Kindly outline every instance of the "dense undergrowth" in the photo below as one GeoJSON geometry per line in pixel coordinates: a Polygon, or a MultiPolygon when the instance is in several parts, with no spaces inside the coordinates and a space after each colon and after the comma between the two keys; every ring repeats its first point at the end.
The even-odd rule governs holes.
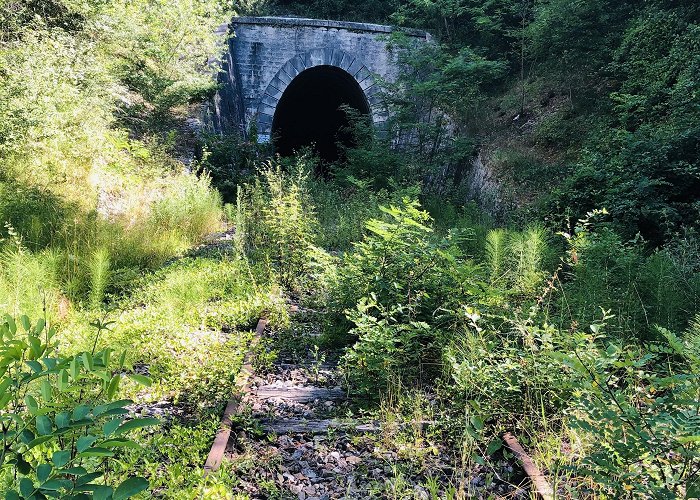
{"type": "Polygon", "coordinates": [[[187,252],[228,225],[219,193],[206,175],[194,176],[196,138],[185,125],[191,106],[216,89],[206,59],[220,51],[221,41],[213,33],[232,13],[218,2],[11,1],[0,4],[0,308],[4,312],[0,325],[0,422],[4,447],[0,455],[0,491],[9,498],[126,498],[147,489],[170,498],[218,497],[231,483],[224,473],[204,483],[201,469],[250,337],[249,330],[263,311],[282,324],[286,314],[277,286],[267,279],[267,270],[224,246],[196,256],[187,252]],[[134,410],[144,419],[124,420],[134,410]]]}
{"type": "MultiPolygon", "coordinates": [[[[419,204],[420,192],[415,186],[385,193],[378,200],[369,186],[345,188],[347,201],[372,199],[374,206],[356,215],[365,222],[363,231],[343,229],[347,238],[340,242],[334,224],[329,225],[336,247],[327,246],[322,220],[345,220],[329,216],[345,209],[330,201],[340,186],[308,177],[314,161],[305,156],[290,165],[270,164],[239,193],[237,212],[246,225],[262,229],[244,242],[252,258],[270,263],[288,292],[326,314],[326,343],[345,346],[342,366],[351,392],[392,419],[425,418],[439,423],[413,439],[415,457],[420,457],[426,440],[448,441],[468,478],[470,468],[501,456],[500,433],[514,430],[546,468],[562,495],[680,497],[695,491],[698,468],[697,367],[699,275],[692,270],[697,263],[697,240],[691,237],[650,253],[639,244],[626,244],[604,224],[606,211],[592,212],[566,232],[555,234],[535,225],[525,229],[496,228],[478,223],[470,212],[440,210],[450,218],[438,222],[419,204]]],[[[454,489],[467,494],[464,478],[454,478],[454,489]]]]}
{"type": "MultiPolygon", "coordinates": [[[[192,105],[216,91],[204,62],[220,48],[213,29],[230,14],[219,1],[16,1],[1,3],[0,26],[0,310],[10,314],[0,321],[0,425],[5,446],[0,457],[0,488],[25,498],[73,494],[120,498],[136,494],[178,498],[227,498],[235,488],[238,474],[226,467],[205,479],[201,468],[257,318],[264,313],[278,326],[286,323],[288,297],[323,313],[326,343],[344,349],[342,367],[351,393],[385,420],[434,421],[390,435],[419,461],[433,442],[450,443],[462,476],[430,480],[436,497],[468,495],[469,472],[503,456],[500,433],[514,430],[565,497],[693,497],[700,488],[698,373],[700,366],[700,240],[697,235],[697,7],[685,2],[651,1],[636,10],[632,2],[381,2],[278,2],[284,7],[318,16],[353,17],[432,29],[441,43],[402,55],[406,74],[388,91],[394,119],[385,138],[375,137],[359,118],[353,124],[356,139],[338,164],[319,168],[311,154],[264,163],[265,150],[236,138],[202,137],[203,155],[193,154],[198,139],[183,125],[192,105]],[[505,182],[491,217],[465,201],[464,181],[477,151],[505,182]],[[210,234],[235,226],[232,244],[193,251],[210,234]],[[160,408],[175,419],[152,420],[147,408],[160,408]],[[144,414],[130,425],[125,407],[144,414]]],[[[264,1],[238,7],[270,13],[264,1]]]]}

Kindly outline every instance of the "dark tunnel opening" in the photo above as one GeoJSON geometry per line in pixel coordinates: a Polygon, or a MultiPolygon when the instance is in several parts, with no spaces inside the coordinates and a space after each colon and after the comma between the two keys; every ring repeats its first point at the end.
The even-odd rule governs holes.
{"type": "Polygon", "coordinates": [[[363,91],[355,79],[342,69],[331,66],[317,66],[301,72],[287,87],[277,105],[273,121],[272,130],[276,152],[283,156],[289,156],[304,147],[312,147],[323,161],[331,162],[338,160],[340,155],[338,143],[348,146],[352,146],[352,135],[342,131],[348,124],[348,117],[340,107],[347,105],[366,115],[370,113],[369,105],[363,91]]]}

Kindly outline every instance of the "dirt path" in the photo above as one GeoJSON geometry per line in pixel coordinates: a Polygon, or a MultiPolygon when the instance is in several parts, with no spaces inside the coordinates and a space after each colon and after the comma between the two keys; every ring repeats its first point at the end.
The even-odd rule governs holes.
{"type": "Polygon", "coordinates": [[[274,334],[267,340],[280,351],[277,360],[253,379],[250,392],[246,398],[247,412],[235,425],[226,455],[240,481],[236,493],[246,494],[255,499],[286,499],[319,500],[342,498],[407,498],[426,499],[453,498],[449,485],[460,485],[469,498],[512,498],[526,493],[503,480],[503,476],[514,475],[513,468],[505,461],[497,474],[476,470],[467,475],[457,467],[447,445],[432,442],[425,436],[405,442],[406,435],[386,427],[370,417],[358,418],[357,407],[347,398],[337,366],[338,352],[315,348],[318,333],[311,323],[300,323],[298,317],[291,331],[274,334]]]}

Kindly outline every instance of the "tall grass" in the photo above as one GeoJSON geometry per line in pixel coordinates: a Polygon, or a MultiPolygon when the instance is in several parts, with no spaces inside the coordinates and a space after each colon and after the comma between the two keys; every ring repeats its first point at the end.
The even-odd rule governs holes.
{"type": "MultiPolygon", "coordinates": [[[[56,311],[59,301],[67,299],[94,308],[101,306],[109,287],[128,288],[136,275],[143,270],[156,268],[200,242],[209,234],[221,229],[222,211],[219,193],[210,188],[208,178],[185,174],[168,177],[156,199],[147,198],[137,205],[137,214],[125,213],[113,220],[107,219],[94,213],[77,213],[50,218],[45,224],[50,228],[61,228],[51,232],[51,238],[35,239],[26,244],[27,238],[12,228],[13,235],[0,245],[0,307],[12,312],[32,313],[35,318],[45,298],[50,310],[56,311]]],[[[11,220],[14,213],[24,208],[17,201],[11,211],[0,212],[0,216],[11,220]]],[[[40,235],[45,228],[38,219],[43,212],[36,213],[38,231],[40,235]]],[[[31,225],[23,224],[24,234],[32,235],[31,225]]],[[[32,211],[35,203],[30,200],[26,210],[32,211]]]]}

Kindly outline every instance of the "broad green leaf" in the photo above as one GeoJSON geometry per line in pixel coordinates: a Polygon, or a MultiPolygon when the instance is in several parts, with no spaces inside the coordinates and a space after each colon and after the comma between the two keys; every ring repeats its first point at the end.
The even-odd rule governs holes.
{"type": "Polygon", "coordinates": [[[0,395],[4,395],[11,385],[12,385],[13,381],[10,377],[8,377],[3,379],[0,383],[0,395]]]}
{"type": "Polygon", "coordinates": [[[130,420],[124,423],[115,431],[115,435],[119,435],[142,427],[160,425],[160,420],[153,418],[135,418],[137,419],[130,420]]]}
{"type": "Polygon", "coordinates": [[[138,383],[147,387],[149,387],[153,384],[151,378],[143,375],[137,374],[129,374],[128,377],[138,383]]]}
{"type": "Polygon", "coordinates": [[[58,414],[57,413],[55,420],[55,421],[57,428],[62,429],[68,427],[70,424],[70,415],[66,412],[62,412],[58,414]]]}
{"type": "Polygon", "coordinates": [[[52,479],[41,485],[40,486],[43,490],[56,491],[63,489],[69,490],[72,489],[73,485],[72,481],[65,479],[52,479]]]}
{"type": "Polygon", "coordinates": [[[29,450],[44,443],[49,441],[55,437],[52,435],[44,435],[46,436],[41,436],[36,438],[29,443],[27,445],[29,450]]]}
{"type": "Polygon", "coordinates": [[[68,371],[64,370],[61,370],[59,375],[58,378],[58,383],[57,383],[59,391],[63,392],[67,389],[70,381],[69,380],[69,376],[68,371]]]}
{"type": "Polygon", "coordinates": [[[5,500],[21,500],[21,498],[19,494],[15,491],[13,490],[11,490],[7,492],[5,496],[5,500]]]}
{"type": "Polygon", "coordinates": [[[76,486],[82,486],[87,484],[93,480],[98,478],[104,475],[103,473],[99,472],[94,472],[86,474],[85,474],[78,478],[75,482],[76,486]]]}
{"type": "Polygon", "coordinates": [[[31,361],[26,361],[26,363],[31,369],[35,374],[40,374],[43,370],[43,369],[42,365],[38,362],[34,360],[29,360],[31,361]]]}
{"type": "Polygon", "coordinates": [[[32,353],[34,358],[38,358],[42,353],[41,344],[41,342],[39,338],[29,334],[28,338],[31,348],[32,353]]]}
{"type": "Polygon", "coordinates": [[[17,328],[15,320],[9,315],[5,315],[5,320],[8,326],[9,330],[12,335],[15,335],[17,331],[17,328]]]}
{"type": "Polygon", "coordinates": [[[20,321],[25,331],[29,332],[31,327],[31,324],[29,319],[27,315],[23,315],[20,317],[20,321]]]}
{"type": "Polygon", "coordinates": [[[85,405],[81,405],[73,409],[72,416],[72,420],[78,421],[83,419],[89,414],[90,410],[91,409],[87,406],[85,405]]]}
{"type": "Polygon", "coordinates": [[[20,434],[20,441],[24,443],[24,444],[28,444],[35,439],[35,435],[32,431],[28,429],[24,429],[20,434]]]}
{"type": "Polygon", "coordinates": [[[88,473],[84,467],[77,466],[79,467],[71,467],[57,470],[58,473],[63,474],[68,474],[80,476],[88,473]]]}
{"type": "Polygon", "coordinates": [[[108,348],[107,348],[103,351],[102,362],[104,367],[109,367],[109,365],[111,357],[112,349],[108,348]]]}
{"type": "Polygon", "coordinates": [[[89,448],[95,442],[97,438],[91,434],[86,436],[82,436],[78,438],[76,448],[78,452],[82,452],[89,448]]]}
{"type": "Polygon", "coordinates": [[[33,332],[35,336],[39,336],[42,332],[44,329],[46,325],[46,321],[42,318],[40,318],[36,323],[34,327],[33,332]]]}
{"type": "Polygon", "coordinates": [[[121,409],[126,406],[133,402],[130,400],[119,400],[106,404],[97,406],[93,410],[93,415],[98,416],[106,413],[111,410],[116,409],[121,409]]]}
{"type": "Polygon", "coordinates": [[[139,477],[133,477],[126,480],[119,485],[114,492],[113,496],[113,500],[122,500],[127,499],[149,488],[149,483],[145,478],[139,477]]]}
{"type": "Polygon", "coordinates": [[[501,449],[503,444],[501,439],[496,438],[492,440],[491,441],[487,447],[487,455],[491,456],[492,455],[497,451],[501,449]]]}
{"type": "Polygon", "coordinates": [[[52,398],[52,389],[51,384],[48,379],[44,379],[41,383],[40,387],[41,391],[42,398],[47,402],[51,402],[52,398]]]}
{"type": "Polygon", "coordinates": [[[92,457],[90,456],[99,457],[109,457],[114,455],[113,451],[104,448],[98,447],[94,447],[82,452],[77,455],[80,457],[92,457]]]}
{"type": "Polygon", "coordinates": [[[27,393],[24,400],[28,410],[30,414],[35,415],[38,413],[39,407],[38,403],[34,397],[28,394],[27,393]]]}
{"type": "Polygon", "coordinates": [[[113,488],[109,486],[101,486],[93,490],[93,500],[109,500],[112,496],[113,492],[113,488]]]}
{"type": "Polygon", "coordinates": [[[119,426],[123,422],[123,418],[116,418],[106,422],[103,427],[103,432],[105,436],[110,436],[119,426]]]}
{"type": "Polygon", "coordinates": [[[33,483],[30,479],[26,478],[22,478],[20,482],[20,493],[25,497],[30,497],[33,493],[35,488],[33,483]]]}
{"type": "Polygon", "coordinates": [[[57,468],[65,466],[70,460],[71,454],[70,450],[62,450],[53,453],[52,457],[52,461],[57,468]]]}
{"type": "Polygon", "coordinates": [[[84,365],[88,371],[93,371],[94,369],[94,361],[92,355],[88,352],[84,352],[81,356],[84,365]]]}
{"type": "Polygon", "coordinates": [[[37,478],[41,484],[48,479],[53,469],[53,465],[45,463],[38,466],[36,470],[37,478]]]}
{"type": "Polygon", "coordinates": [[[53,426],[51,421],[49,417],[43,415],[36,417],[36,426],[38,431],[40,435],[45,436],[51,434],[53,430],[53,426]]]}
{"type": "Polygon", "coordinates": [[[107,392],[107,396],[109,399],[113,398],[117,391],[119,387],[119,385],[121,378],[121,374],[117,374],[112,377],[112,378],[109,384],[107,392]]]}

